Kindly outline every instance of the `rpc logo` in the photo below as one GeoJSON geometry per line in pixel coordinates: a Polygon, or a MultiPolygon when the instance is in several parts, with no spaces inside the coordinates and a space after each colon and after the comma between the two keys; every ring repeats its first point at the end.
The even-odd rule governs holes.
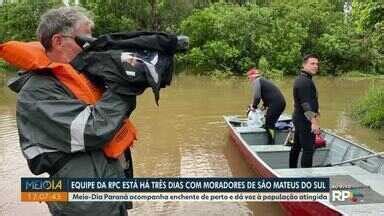
{"type": "Polygon", "coordinates": [[[333,190],[332,193],[332,201],[341,201],[350,200],[351,202],[355,202],[362,201],[362,200],[364,196],[361,192],[355,189],[350,191],[344,190],[333,190]]]}

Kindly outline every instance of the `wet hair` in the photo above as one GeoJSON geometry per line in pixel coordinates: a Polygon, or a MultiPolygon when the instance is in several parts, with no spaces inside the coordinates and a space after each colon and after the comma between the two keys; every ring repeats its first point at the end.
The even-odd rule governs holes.
{"type": "Polygon", "coordinates": [[[319,60],[319,56],[316,54],[310,53],[312,54],[308,54],[304,55],[303,59],[303,63],[306,63],[309,58],[315,58],[319,60]]]}
{"type": "Polygon", "coordinates": [[[93,27],[94,24],[91,18],[91,16],[87,10],[81,7],[76,7],[64,6],[55,9],[51,9],[46,12],[41,16],[39,25],[36,32],[37,37],[46,50],[50,50],[52,47],[52,42],[51,40],[53,36],[58,33],[62,33],[68,35],[72,35],[76,30],[80,24],[87,23],[93,27]]]}

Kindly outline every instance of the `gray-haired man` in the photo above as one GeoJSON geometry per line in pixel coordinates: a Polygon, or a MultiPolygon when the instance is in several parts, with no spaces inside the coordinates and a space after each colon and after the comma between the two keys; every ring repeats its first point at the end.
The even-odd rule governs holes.
{"type": "MultiPolygon", "coordinates": [[[[60,73],[54,73],[48,68],[37,72],[32,70],[25,73],[11,85],[12,90],[18,92],[17,107],[17,121],[19,132],[21,149],[28,162],[30,170],[36,175],[47,173],[52,177],[68,177],[72,178],[87,177],[109,177],[120,178],[125,177],[123,167],[119,160],[106,157],[102,149],[117,132],[134,109],[136,102],[136,96],[121,96],[110,89],[106,89],[95,104],[90,104],[78,97],[79,92],[74,92],[78,83],[86,83],[76,78],[79,74],[70,74],[67,70],[60,73]],[[71,88],[71,78],[75,86],[71,88]]],[[[73,39],[77,36],[91,36],[91,30],[93,23],[86,10],[78,7],[62,7],[55,9],[51,9],[42,16],[37,32],[38,37],[45,50],[50,61],[58,63],[68,63],[82,50],[73,39]]],[[[55,202],[47,202],[51,215],[127,215],[127,202],[71,202],[67,203],[55,202]]],[[[87,84],[88,88],[92,84],[87,84]]]]}

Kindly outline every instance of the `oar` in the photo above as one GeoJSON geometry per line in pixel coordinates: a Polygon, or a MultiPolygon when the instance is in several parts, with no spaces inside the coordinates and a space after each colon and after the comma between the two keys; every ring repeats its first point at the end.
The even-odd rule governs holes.
{"type": "Polygon", "coordinates": [[[380,152],[376,153],[360,157],[344,161],[333,164],[329,164],[325,166],[332,166],[341,165],[347,163],[349,163],[361,160],[369,159],[370,158],[384,155],[384,152],[380,152]]]}

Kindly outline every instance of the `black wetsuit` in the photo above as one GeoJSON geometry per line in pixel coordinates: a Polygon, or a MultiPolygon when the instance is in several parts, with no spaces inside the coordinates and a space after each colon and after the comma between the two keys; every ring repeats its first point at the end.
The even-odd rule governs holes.
{"type": "Polygon", "coordinates": [[[289,164],[290,168],[297,168],[298,159],[301,149],[303,149],[303,152],[301,160],[301,167],[312,167],[313,156],[314,150],[315,134],[311,132],[311,124],[310,120],[306,117],[314,114],[318,114],[319,112],[318,96],[316,88],[311,75],[301,70],[294,83],[293,89],[294,105],[293,122],[295,127],[294,142],[290,154],[289,164]]]}
{"type": "MultiPolygon", "coordinates": [[[[275,128],[275,124],[283,111],[284,111],[286,104],[284,97],[279,88],[270,81],[262,77],[258,77],[260,78],[255,79],[253,87],[254,87],[254,97],[252,105],[253,108],[257,108],[257,107],[261,99],[263,102],[263,106],[268,108],[265,118],[266,119],[265,126],[267,130],[275,128]]],[[[269,139],[269,143],[273,145],[273,140],[270,131],[268,131],[269,139]]]]}

